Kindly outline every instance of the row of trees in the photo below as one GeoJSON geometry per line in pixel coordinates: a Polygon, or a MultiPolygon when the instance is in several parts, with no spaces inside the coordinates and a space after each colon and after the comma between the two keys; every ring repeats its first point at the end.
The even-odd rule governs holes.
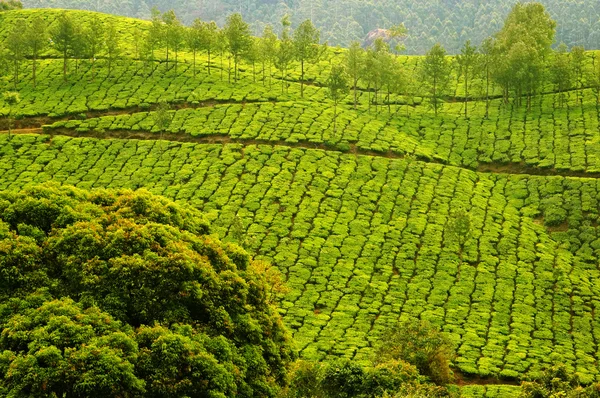
{"type": "MultiPolygon", "coordinates": [[[[574,47],[570,54],[564,45],[552,52],[556,25],[540,3],[516,4],[506,20],[503,28],[477,48],[468,40],[455,58],[448,57],[443,45],[435,44],[418,64],[416,75],[404,67],[396,55],[403,49],[397,46],[393,49],[380,37],[366,50],[354,41],[340,62],[328,82],[335,82],[336,89],[329,94],[336,104],[346,84],[353,88],[353,103],[357,108],[359,85],[367,90],[369,109],[371,105],[386,104],[391,113],[391,94],[403,95],[407,101],[425,90],[436,115],[446,95],[453,72],[462,77],[465,103],[474,97],[471,93],[474,80],[481,83],[478,95],[485,98],[488,110],[491,91],[499,87],[506,102],[512,97],[516,105],[521,105],[524,99],[530,108],[532,98],[548,83],[552,83],[560,94],[571,88],[593,87],[600,99],[600,71],[595,66],[589,71],[583,47],[574,47]]],[[[150,28],[134,33],[134,49],[136,58],[155,69],[159,63],[158,50],[167,70],[177,70],[180,52],[188,50],[193,56],[193,74],[197,71],[196,54],[207,53],[207,72],[211,74],[214,53],[220,55],[220,74],[227,70],[229,81],[237,82],[240,77],[239,66],[242,61],[251,66],[253,81],[257,80],[256,65],[261,65],[263,84],[272,85],[273,67],[280,71],[282,93],[285,89],[287,72],[294,64],[300,67],[300,93],[303,98],[307,67],[330,55],[326,44],[320,45],[320,33],[308,19],[292,31],[288,16],[281,20],[280,36],[268,25],[260,38],[251,36],[250,27],[239,14],[231,14],[221,29],[216,23],[195,20],[191,27],[184,27],[173,11],[162,13],[154,9],[150,28]],[[228,63],[227,67],[222,66],[225,59],[228,63]]],[[[67,80],[67,60],[74,57],[77,69],[79,59],[89,59],[93,68],[99,53],[106,59],[110,76],[112,63],[125,52],[121,45],[120,34],[114,22],[95,19],[86,25],[78,24],[67,12],[58,17],[53,29],[49,30],[41,18],[35,18],[29,24],[21,20],[12,27],[6,40],[7,58],[13,65],[15,86],[19,79],[20,64],[28,57],[32,60],[33,85],[36,85],[36,61],[50,44],[63,58],[63,77],[67,80]]],[[[400,24],[393,32],[396,43],[407,35],[404,27],[400,24]]],[[[468,118],[468,106],[463,109],[468,118]]]]}
{"type": "Polygon", "coordinates": [[[83,25],[72,18],[69,13],[65,12],[59,16],[53,29],[49,29],[45,20],[39,16],[32,19],[29,24],[24,20],[17,20],[11,28],[6,39],[3,58],[11,63],[13,68],[15,89],[19,79],[19,74],[22,63],[27,59],[32,59],[32,81],[35,88],[36,78],[37,62],[41,55],[50,47],[59,53],[63,59],[63,75],[65,82],[67,79],[67,67],[68,59],[72,58],[76,59],[76,69],[80,59],[90,59],[93,68],[98,54],[103,53],[107,61],[109,76],[112,70],[112,63],[119,58],[122,52],[120,35],[113,20],[105,24],[99,19],[93,19],[89,24],[83,25]]]}

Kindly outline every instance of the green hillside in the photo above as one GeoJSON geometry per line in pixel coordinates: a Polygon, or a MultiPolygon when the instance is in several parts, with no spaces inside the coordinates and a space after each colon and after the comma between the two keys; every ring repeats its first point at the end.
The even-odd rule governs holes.
{"type": "MultiPolygon", "coordinates": [[[[531,98],[531,108],[506,99],[498,83],[486,94],[486,81],[478,74],[465,93],[464,79],[449,56],[453,69],[437,117],[430,104],[431,96],[419,71],[425,57],[399,56],[398,61],[411,88],[387,93],[382,87],[376,101],[372,85],[359,81],[356,110],[351,89],[336,108],[327,87],[331,66],[344,62],[348,49],[328,48],[318,62],[307,66],[303,98],[298,62],[285,75],[274,68],[272,79],[260,64],[241,63],[239,81],[230,80],[227,53],[213,53],[210,75],[205,52],[197,55],[195,73],[190,51],[179,52],[177,68],[160,47],[153,60],[139,58],[142,37],[150,27],[148,22],[82,11],[67,11],[83,25],[98,17],[105,26],[116,25],[123,51],[108,72],[108,54],[102,49],[95,60],[68,58],[68,75],[63,80],[63,59],[53,47],[45,48],[37,67],[37,85],[33,87],[31,58],[20,59],[20,78],[16,81],[10,61],[0,79],[1,92],[17,91],[22,101],[12,105],[0,97],[0,128],[0,191],[12,191],[47,182],[91,190],[99,188],[141,188],[201,211],[223,241],[235,241],[280,270],[290,291],[278,297],[279,310],[302,359],[325,362],[343,357],[362,364],[371,361],[376,345],[398,321],[427,320],[447,334],[457,349],[453,365],[466,397],[509,397],[518,395],[517,382],[538,376],[547,368],[562,362],[586,384],[600,381],[600,218],[600,113],[595,88],[584,78],[560,93],[549,78],[531,98]],[[463,242],[457,240],[448,227],[459,212],[467,211],[471,224],[463,242]],[[334,111],[338,130],[333,130],[334,111]]],[[[53,30],[63,10],[25,10],[0,13],[0,41],[8,37],[14,24],[41,16],[53,30]]],[[[597,52],[586,52],[582,64],[588,71],[595,71],[597,52]]]]}

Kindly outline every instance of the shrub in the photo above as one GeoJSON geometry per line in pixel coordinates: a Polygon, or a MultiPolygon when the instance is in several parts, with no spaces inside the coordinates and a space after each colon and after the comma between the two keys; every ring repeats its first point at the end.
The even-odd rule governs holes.
{"type": "Polygon", "coordinates": [[[377,350],[375,363],[380,363],[391,360],[398,359],[405,361],[415,366],[421,374],[430,377],[436,384],[448,384],[454,379],[450,366],[454,353],[453,345],[446,335],[440,332],[438,328],[425,321],[412,321],[399,324],[394,328],[384,335],[377,350]]]}

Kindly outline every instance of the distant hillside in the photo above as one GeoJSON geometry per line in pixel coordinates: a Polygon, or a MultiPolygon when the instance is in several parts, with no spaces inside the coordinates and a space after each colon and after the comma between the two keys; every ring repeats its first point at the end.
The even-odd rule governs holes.
{"type": "MultiPolygon", "coordinates": [[[[312,19],[314,24],[321,29],[323,39],[334,45],[346,46],[353,40],[363,40],[370,31],[377,28],[386,28],[399,23],[404,23],[410,32],[406,42],[407,54],[423,54],[436,42],[440,42],[452,53],[456,53],[464,41],[470,39],[477,43],[500,28],[507,13],[517,1],[513,0],[484,1],[478,0],[425,0],[421,1],[407,0],[366,1],[362,0],[250,0],[242,1],[220,0],[203,0],[199,1],[181,0],[170,1],[158,0],[99,1],[79,0],[24,0],[23,5],[28,8],[50,7],[84,9],[148,19],[152,7],[156,6],[163,11],[173,8],[179,17],[188,25],[195,18],[215,20],[222,25],[226,16],[233,12],[241,12],[245,19],[252,23],[255,32],[261,32],[265,23],[277,25],[284,14],[291,14],[294,25],[305,19],[312,19]]],[[[596,0],[564,1],[558,0],[540,0],[558,23],[557,42],[564,42],[568,45],[583,45],[589,49],[598,49],[600,44],[600,3],[596,0]]]]}

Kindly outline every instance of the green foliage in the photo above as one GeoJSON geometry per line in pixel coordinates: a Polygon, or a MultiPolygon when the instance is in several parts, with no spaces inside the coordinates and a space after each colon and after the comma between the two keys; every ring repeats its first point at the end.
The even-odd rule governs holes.
{"type": "Polygon", "coordinates": [[[555,397],[576,398],[595,398],[600,397],[600,384],[595,384],[584,387],[580,385],[580,381],[577,376],[569,371],[565,365],[559,363],[544,371],[540,378],[530,382],[522,382],[521,387],[522,391],[519,397],[528,398],[551,398],[555,397]]]}
{"type": "Polygon", "coordinates": [[[200,389],[210,396],[274,396],[287,381],[287,364],[295,356],[286,331],[274,307],[270,305],[266,277],[251,266],[249,255],[237,246],[222,243],[209,234],[208,224],[199,213],[143,191],[85,191],[74,188],[46,185],[0,194],[0,217],[3,233],[0,242],[3,305],[0,309],[2,332],[3,365],[0,369],[0,385],[11,393],[46,388],[58,395],[87,396],[139,396],[178,397],[192,394],[200,389]],[[40,307],[39,288],[47,292],[40,307]],[[69,296],[73,301],[52,299],[69,296]]]}
{"type": "Polygon", "coordinates": [[[421,374],[430,377],[436,384],[449,384],[454,378],[449,366],[455,355],[453,345],[448,336],[440,332],[438,328],[425,321],[418,322],[414,321],[401,324],[389,331],[382,339],[376,354],[376,364],[391,360],[403,360],[415,366],[421,374]]]}
{"type": "Polygon", "coordinates": [[[422,65],[422,75],[429,87],[430,99],[431,103],[434,109],[436,117],[437,115],[441,100],[448,86],[450,75],[450,62],[446,56],[446,51],[440,44],[435,44],[424,58],[422,65]]]}

